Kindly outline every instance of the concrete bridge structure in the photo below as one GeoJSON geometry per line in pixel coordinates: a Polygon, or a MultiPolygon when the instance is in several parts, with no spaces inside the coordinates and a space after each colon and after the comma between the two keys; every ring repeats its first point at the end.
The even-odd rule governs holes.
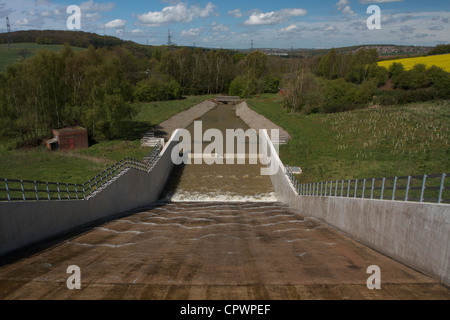
{"type": "Polygon", "coordinates": [[[263,135],[273,164],[278,169],[271,179],[278,202],[186,202],[174,203],[161,200],[160,195],[174,167],[170,156],[177,143],[176,130],[148,171],[130,167],[94,196],[86,200],[0,202],[0,299],[68,299],[237,300],[360,299],[449,299],[450,219],[449,205],[363,199],[300,196],[292,184],[267,133],[263,135]],[[69,290],[66,282],[69,276],[66,269],[74,264],[81,269],[81,290],[69,290]],[[368,289],[368,268],[375,265],[380,269],[381,289],[368,289]]]}

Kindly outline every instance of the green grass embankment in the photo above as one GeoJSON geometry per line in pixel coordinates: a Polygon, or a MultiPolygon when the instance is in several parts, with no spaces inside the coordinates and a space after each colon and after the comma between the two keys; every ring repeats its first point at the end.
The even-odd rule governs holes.
{"type": "Polygon", "coordinates": [[[282,108],[282,97],[275,95],[263,95],[258,98],[248,100],[249,107],[265,116],[288,131],[293,139],[286,145],[280,147],[280,157],[285,164],[302,167],[304,173],[297,178],[302,182],[315,182],[346,179],[358,179],[442,173],[450,171],[450,101],[442,101],[412,104],[403,106],[375,107],[342,113],[305,115],[301,114],[291,114],[282,108]]]}

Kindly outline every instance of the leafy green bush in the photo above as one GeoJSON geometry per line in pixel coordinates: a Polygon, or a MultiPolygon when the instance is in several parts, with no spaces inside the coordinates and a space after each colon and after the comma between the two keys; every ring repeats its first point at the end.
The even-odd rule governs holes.
{"type": "Polygon", "coordinates": [[[277,93],[279,90],[280,83],[280,79],[277,78],[271,75],[270,75],[266,77],[264,81],[264,93],[277,93]]]}
{"type": "Polygon", "coordinates": [[[324,96],[323,112],[327,113],[331,113],[344,111],[349,110],[354,108],[355,98],[358,91],[356,86],[352,84],[347,82],[343,78],[339,79],[328,81],[325,89],[324,96]]]}
{"type": "Polygon", "coordinates": [[[256,78],[252,76],[245,76],[239,75],[241,76],[238,76],[231,82],[229,90],[229,94],[233,96],[239,96],[244,98],[248,98],[254,96],[257,92],[258,94],[258,86],[259,88],[258,82],[256,78]]]}
{"type": "Polygon", "coordinates": [[[446,99],[450,98],[450,73],[436,66],[432,66],[429,70],[428,68],[427,75],[428,79],[433,87],[436,91],[439,98],[446,99]]]}
{"type": "Polygon", "coordinates": [[[423,64],[417,64],[410,70],[402,73],[396,77],[394,81],[394,85],[398,88],[407,90],[412,89],[425,88],[430,86],[431,82],[427,76],[427,67],[423,64]]]}
{"type": "Polygon", "coordinates": [[[421,102],[433,100],[439,98],[439,93],[435,88],[429,87],[431,88],[422,88],[411,90],[401,90],[381,91],[377,92],[376,98],[374,98],[374,103],[381,105],[401,105],[410,103],[415,102],[421,102]]]}
{"type": "Polygon", "coordinates": [[[428,53],[431,55],[436,55],[450,53],[450,44],[444,45],[446,44],[440,44],[442,45],[437,45],[433,50],[428,53]]]}
{"type": "Polygon", "coordinates": [[[388,68],[389,78],[394,79],[396,78],[405,71],[405,69],[402,63],[399,63],[395,62],[388,68]]]}
{"type": "Polygon", "coordinates": [[[135,100],[141,102],[149,102],[158,101],[175,100],[181,98],[181,87],[174,79],[169,76],[163,75],[154,75],[151,77],[143,80],[138,83],[135,88],[134,95],[135,100]]]}
{"type": "Polygon", "coordinates": [[[242,78],[241,76],[237,76],[231,83],[229,89],[229,95],[234,96],[241,96],[243,91],[243,83],[242,78]]]}

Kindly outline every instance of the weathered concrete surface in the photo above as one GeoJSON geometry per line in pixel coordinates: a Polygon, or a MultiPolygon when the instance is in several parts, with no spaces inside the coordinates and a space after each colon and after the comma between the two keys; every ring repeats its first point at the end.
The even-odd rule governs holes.
{"type": "Polygon", "coordinates": [[[450,206],[445,205],[391,201],[352,199],[325,197],[299,197],[293,206],[301,212],[308,213],[308,216],[315,217],[345,232],[365,244],[413,267],[435,276],[443,282],[450,285],[450,206]]]}
{"type": "Polygon", "coordinates": [[[0,202],[0,255],[13,251],[54,236],[97,220],[116,215],[132,209],[148,205],[158,200],[172,169],[171,150],[179,143],[171,140],[161,153],[161,157],[150,173],[134,170],[128,171],[94,197],[88,200],[70,201],[12,202],[0,202]]]}
{"type": "Polygon", "coordinates": [[[150,131],[158,137],[164,138],[167,140],[171,137],[175,130],[185,128],[197,119],[199,118],[209,111],[210,111],[217,106],[217,103],[207,100],[191,108],[178,114],[163,122],[150,131]]]}
{"type": "Polygon", "coordinates": [[[341,231],[345,232],[353,238],[373,248],[410,266],[436,277],[443,283],[450,285],[450,205],[408,202],[332,197],[299,196],[286,175],[284,166],[272,148],[272,161],[278,163],[278,172],[271,177],[278,201],[287,205],[306,216],[316,218],[341,231]]]}
{"type": "Polygon", "coordinates": [[[444,283],[450,286],[450,206],[437,204],[389,201],[350,198],[301,196],[296,195],[286,176],[280,167],[279,173],[271,178],[279,201],[288,205],[303,215],[316,218],[346,233],[355,239],[400,261],[410,266],[434,276],[444,283]]]}
{"type": "Polygon", "coordinates": [[[98,226],[47,245],[38,252],[12,257],[0,267],[0,299],[107,299],[232,300],[347,299],[450,299],[450,291],[435,280],[383,255],[347,237],[341,233],[312,218],[305,218],[293,210],[279,204],[267,203],[173,203],[158,205],[98,226]],[[67,290],[66,281],[69,276],[66,272],[69,265],[78,265],[81,270],[81,290],[67,290]],[[365,284],[369,276],[366,272],[369,265],[378,265],[381,269],[381,290],[369,290],[365,284]]]}
{"type": "Polygon", "coordinates": [[[249,108],[246,102],[242,102],[236,106],[236,115],[242,119],[249,127],[257,131],[264,129],[268,130],[269,137],[272,130],[279,130],[279,136],[284,137],[290,141],[291,137],[289,133],[281,127],[275,124],[271,121],[253,110],[249,108]]]}

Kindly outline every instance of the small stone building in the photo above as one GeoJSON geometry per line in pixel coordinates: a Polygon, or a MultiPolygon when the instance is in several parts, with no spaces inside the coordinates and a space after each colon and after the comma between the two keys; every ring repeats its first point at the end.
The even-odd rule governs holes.
{"type": "Polygon", "coordinates": [[[87,129],[80,126],[74,126],[65,128],[53,130],[53,138],[46,141],[46,144],[49,150],[72,150],[84,148],[89,148],[88,138],[88,134],[87,129]]]}

